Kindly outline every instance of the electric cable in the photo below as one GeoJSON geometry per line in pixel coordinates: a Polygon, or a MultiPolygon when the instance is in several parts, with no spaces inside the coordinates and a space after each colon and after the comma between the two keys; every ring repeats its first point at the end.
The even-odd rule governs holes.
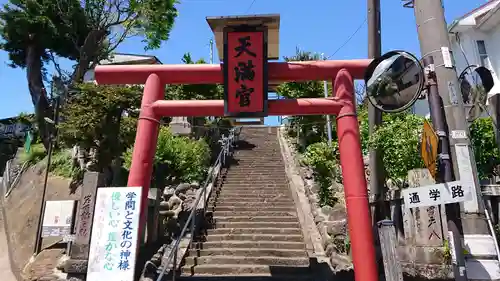
{"type": "Polygon", "coordinates": [[[326,58],[326,60],[330,59],[332,57],[336,54],[344,47],[348,44],[367,22],[367,17],[365,17],[361,24],[357,27],[355,31],[349,36],[345,42],[336,49],[334,53],[326,58]]]}

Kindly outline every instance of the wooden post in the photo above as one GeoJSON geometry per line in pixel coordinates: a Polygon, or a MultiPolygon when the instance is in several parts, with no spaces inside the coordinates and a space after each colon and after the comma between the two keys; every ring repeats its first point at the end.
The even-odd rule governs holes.
{"type": "MultiPolygon", "coordinates": [[[[95,207],[95,200],[97,193],[98,186],[104,186],[105,180],[104,174],[97,172],[86,172],[84,175],[81,197],[78,206],[75,240],[71,247],[71,255],[64,268],[66,273],[81,275],[85,276],[87,269],[87,264],[89,256],[90,241],[92,225],[95,207]]],[[[72,276],[78,278],[80,276],[72,276]]]]}
{"type": "Polygon", "coordinates": [[[389,220],[382,220],[377,223],[380,244],[383,260],[385,279],[387,281],[403,281],[403,276],[402,269],[397,254],[397,247],[398,243],[395,229],[393,221],[389,220]]]}

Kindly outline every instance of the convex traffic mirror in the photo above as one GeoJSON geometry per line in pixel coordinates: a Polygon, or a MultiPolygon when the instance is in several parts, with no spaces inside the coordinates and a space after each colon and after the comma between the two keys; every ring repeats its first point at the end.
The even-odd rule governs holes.
{"type": "Polygon", "coordinates": [[[467,117],[468,121],[472,121],[479,117],[486,108],[487,95],[494,86],[494,81],[491,72],[486,68],[482,66],[470,65],[459,75],[459,82],[462,98],[467,110],[467,117]]]}
{"type": "Polygon", "coordinates": [[[384,112],[393,113],[404,111],[413,105],[419,97],[424,87],[424,69],[416,57],[408,52],[400,51],[392,51],[372,61],[366,70],[364,79],[365,81],[367,96],[371,104],[375,107],[384,112]]]}

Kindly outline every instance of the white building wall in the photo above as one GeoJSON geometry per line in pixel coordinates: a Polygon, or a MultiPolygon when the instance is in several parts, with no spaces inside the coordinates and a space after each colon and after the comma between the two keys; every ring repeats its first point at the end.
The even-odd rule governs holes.
{"type": "MultiPolygon", "coordinates": [[[[458,75],[469,65],[480,65],[481,63],[477,46],[477,40],[481,40],[485,41],[486,48],[489,58],[489,63],[486,67],[492,71],[496,84],[500,80],[498,74],[500,74],[500,28],[492,30],[492,32],[484,33],[474,28],[472,28],[467,31],[459,33],[460,44],[455,35],[450,33],[450,49],[452,53],[456,69],[458,75]]],[[[412,108],[414,114],[429,117],[429,109],[427,100],[418,100],[412,108]]]]}

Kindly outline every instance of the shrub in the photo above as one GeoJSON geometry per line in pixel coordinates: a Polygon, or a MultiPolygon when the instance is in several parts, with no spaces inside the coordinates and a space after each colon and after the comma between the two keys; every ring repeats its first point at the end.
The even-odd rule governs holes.
{"type": "Polygon", "coordinates": [[[478,118],[470,125],[471,142],[473,147],[479,179],[485,179],[498,174],[498,165],[500,165],[500,161],[499,150],[496,142],[494,125],[491,118],[478,118]]]}
{"type": "MultiPolygon", "coordinates": [[[[170,179],[175,178],[176,181],[188,182],[195,181],[201,181],[205,176],[208,169],[210,158],[210,150],[208,144],[202,139],[198,140],[194,140],[184,137],[174,136],[167,127],[162,127],[159,132],[157,146],[154,161],[154,166],[156,177],[160,174],[170,179]],[[162,173],[166,171],[165,175],[162,173]]],[[[123,155],[125,169],[130,169],[132,157],[133,147],[127,150],[123,155]]]]}
{"type": "Polygon", "coordinates": [[[331,148],[326,142],[319,142],[309,145],[306,149],[303,155],[303,163],[311,167],[313,171],[316,181],[320,187],[319,191],[320,203],[321,206],[327,205],[332,206],[337,202],[337,199],[330,188],[334,180],[340,181],[338,167],[339,152],[337,143],[332,143],[331,148]]]}
{"type": "Polygon", "coordinates": [[[37,143],[39,144],[33,144],[31,147],[29,152],[25,152],[24,150],[20,156],[21,161],[24,165],[25,162],[28,165],[33,165],[39,162],[45,158],[46,154],[45,148],[44,148],[43,144],[37,143]]]}
{"type": "Polygon", "coordinates": [[[52,156],[51,162],[50,171],[54,175],[66,178],[73,178],[77,175],[79,171],[78,167],[73,167],[73,161],[71,157],[71,152],[65,148],[64,150],[59,150],[54,152],[52,156]]]}

